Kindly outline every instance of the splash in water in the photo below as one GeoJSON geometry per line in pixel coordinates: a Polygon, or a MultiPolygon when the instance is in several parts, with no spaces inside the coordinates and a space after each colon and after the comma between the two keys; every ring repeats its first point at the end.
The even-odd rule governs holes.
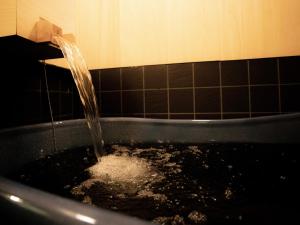
{"type": "Polygon", "coordinates": [[[84,59],[81,54],[79,49],[76,44],[67,40],[60,36],[56,36],[55,39],[62,51],[64,56],[67,60],[73,77],[77,87],[83,107],[84,112],[91,135],[93,143],[94,150],[99,162],[100,158],[103,154],[103,144],[102,133],[100,124],[99,119],[99,112],[96,99],[94,87],[92,83],[91,76],[84,59]]]}

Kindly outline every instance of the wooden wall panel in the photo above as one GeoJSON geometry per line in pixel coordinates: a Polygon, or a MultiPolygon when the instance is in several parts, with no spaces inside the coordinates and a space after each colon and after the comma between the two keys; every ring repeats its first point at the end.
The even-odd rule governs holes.
{"type": "Polygon", "coordinates": [[[16,34],[16,0],[0,0],[0,37],[3,36],[13,35],[16,34]]]}
{"type": "Polygon", "coordinates": [[[0,35],[14,34],[14,27],[17,27],[17,33],[24,37],[29,37],[34,24],[41,16],[57,25],[62,27],[64,33],[73,33],[90,69],[105,68],[153,64],[176,63],[197,61],[222,60],[300,55],[300,0],[179,0],[91,0],[87,1],[75,0],[41,0],[19,0],[13,1],[1,0],[0,10],[1,14],[1,24],[0,35]]]}

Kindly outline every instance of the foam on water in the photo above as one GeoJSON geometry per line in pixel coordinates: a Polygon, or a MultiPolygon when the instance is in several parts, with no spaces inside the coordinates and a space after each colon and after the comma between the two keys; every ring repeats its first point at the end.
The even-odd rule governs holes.
{"type": "MultiPolygon", "coordinates": [[[[102,185],[106,188],[113,190],[118,193],[123,193],[128,194],[137,193],[138,196],[142,197],[151,195],[151,186],[155,183],[162,181],[164,178],[163,174],[158,171],[150,162],[145,159],[137,157],[133,155],[129,155],[130,150],[126,147],[115,145],[113,147],[115,151],[114,154],[109,155],[101,157],[101,161],[92,166],[87,169],[90,175],[90,178],[79,185],[73,188],[71,192],[75,195],[84,195],[86,191],[97,186],[102,185]]],[[[154,195],[153,193],[153,197],[159,197],[154,195]]],[[[122,198],[121,194],[119,197],[122,198]]]]}
{"type": "Polygon", "coordinates": [[[101,162],[99,162],[93,166],[88,169],[93,178],[99,179],[104,182],[109,182],[107,181],[122,183],[133,183],[142,184],[150,181],[154,179],[160,175],[151,167],[151,165],[147,161],[136,157],[128,156],[123,156],[109,155],[101,158],[101,162]]]}

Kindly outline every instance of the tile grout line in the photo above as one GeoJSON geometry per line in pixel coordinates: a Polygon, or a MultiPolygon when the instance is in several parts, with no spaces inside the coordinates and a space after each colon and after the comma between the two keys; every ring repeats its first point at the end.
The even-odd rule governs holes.
{"type": "Polygon", "coordinates": [[[278,87],[278,101],[279,113],[282,113],[282,109],[281,96],[281,84],[280,73],[280,69],[279,58],[276,59],[277,71],[278,87]]]}
{"type": "Polygon", "coordinates": [[[250,119],[252,116],[252,111],[251,98],[251,94],[250,79],[250,62],[251,61],[247,60],[247,69],[248,85],[248,98],[249,114],[250,119]]]}
{"type": "Polygon", "coordinates": [[[222,75],[221,71],[222,67],[221,65],[221,61],[218,62],[219,68],[219,76],[220,92],[220,109],[221,119],[223,119],[223,103],[222,88],[222,75]]]}
{"type": "Polygon", "coordinates": [[[145,69],[143,65],[142,67],[142,72],[143,86],[143,113],[145,119],[146,117],[146,113],[145,98],[145,69]]]}
{"type": "Polygon", "coordinates": [[[58,95],[59,103],[58,116],[59,118],[62,113],[62,81],[60,77],[59,82],[59,88],[58,86],[59,90],[58,95]]]}
{"type": "MultiPolygon", "coordinates": [[[[197,112],[197,114],[203,115],[210,114],[217,115],[221,113],[218,112],[197,112]]],[[[248,114],[245,112],[236,112],[232,111],[234,112],[226,112],[222,113],[225,115],[232,114],[248,114]]],[[[254,112],[252,113],[259,114],[277,114],[280,112],[254,112]]],[[[193,113],[172,113],[170,114],[179,115],[183,115],[187,114],[189,115],[193,115],[193,113]]],[[[148,114],[161,115],[165,115],[169,113],[150,113],[148,114]]],[[[144,113],[124,113],[127,114],[134,114],[141,115],[144,113]]],[[[119,113],[115,113],[113,114],[117,114],[119,113]]],[[[247,118],[249,117],[244,117],[247,118]]]]}
{"type": "Polygon", "coordinates": [[[40,107],[39,105],[40,111],[40,121],[43,121],[44,116],[43,113],[43,101],[42,97],[43,99],[42,92],[42,77],[40,77],[39,80],[39,101],[40,107]]]}
{"type": "MultiPolygon", "coordinates": [[[[254,87],[276,87],[278,86],[277,82],[276,84],[260,84],[242,85],[223,85],[222,88],[234,88],[249,87],[247,86],[254,87]]],[[[207,87],[195,87],[195,91],[197,89],[213,89],[220,88],[220,86],[209,86],[207,87]]],[[[147,88],[149,89],[145,89],[146,92],[146,90],[151,91],[159,91],[168,90],[167,88],[147,88]]],[[[188,90],[193,89],[193,87],[185,87],[181,88],[169,88],[169,90],[188,90]]],[[[296,83],[291,83],[281,84],[281,86],[291,86],[300,85],[300,83],[298,82],[296,83]]],[[[118,92],[122,91],[119,89],[117,90],[108,90],[100,91],[103,93],[109,93],[118,92]]],[[[122,90],[124,92],[143,91],[143,89],[128,89],[126,90],[122,90]]],[[[64,93],[66,92],[52,91],[50,92],[53,93],[64,93]]],[[[40,90],[29,90],[27,91],[37,92],[40,90]]]]}
{"type": "Polygon", "coordinates": [[[196,108],[195,93],[195,67],[193,62],[192,64],[192,74],[193,90],[193,118],[195,121],[196,117],[196,110],[195,106],[196,108]]]}
{"type": "Polygon", "coordinates": [[[120,84],[120,106],[121,116],[123,116],[123,93],[122,89],[123,91],[122,80],[122,68],[119,68],[119,72],[120,84]]]}
{"type": "Polygon", "coordinates": [[[169,90],[170,92],[169,87],[169,67],[170,66],[166,65],[167,80],[167,103],[168,115],[168,119],[170,119],[170,95],[169,90]]]}
{"type": "Polygon", "coordinates": [[[74,95],[73,86],[71,86],[71,110],[72,108],[71,113],[73,119],[74,117],[74,95]]]}
{"type": "Polygon", "coordinates": [[[99,98],[98,101],[99,105],[98,106],[99,113],[101,116],[102,110],[102,99],[101,84],[101,70],[98,70],[99,81],[98,86],[99,84],[98,97],[99,98]]]}

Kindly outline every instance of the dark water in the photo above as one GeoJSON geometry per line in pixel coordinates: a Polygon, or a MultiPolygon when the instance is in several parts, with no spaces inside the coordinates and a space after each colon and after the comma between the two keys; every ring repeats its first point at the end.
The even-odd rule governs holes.
{"type": "MultiPolygon", "coordinates": [[[[92,177],[86,169],[95,164],[97,160],[92,150],[85,148],[74,149],[30,163],[8,177],[37,188],[86,203],[163,224],[299,224],[298,218],[299,206],[299,145],[241,144],[202,144],[200,145],[141,145],[121,147],[117,146],[106,146],[106,151],[118,157],[124,157],[129,160],[133,157],[140,159],[149,166],[145,173],[145,179],[139,180],[139,177],[129,180],[110,178],[110,172],[104,177],[87,182],[92,177]]],[[[136,161],[128,161],[130,165],[136,161]]]]}

